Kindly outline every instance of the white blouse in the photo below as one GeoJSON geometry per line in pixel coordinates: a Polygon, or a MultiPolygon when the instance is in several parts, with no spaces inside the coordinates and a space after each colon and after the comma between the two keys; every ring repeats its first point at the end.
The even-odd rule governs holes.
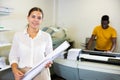
{"type": "Polygon", "coordinates": [[[29,33],[28,35],[26,28],[25,31],[21,32],[17,32],[14,37],[12,46],[10,51],[9,58],[10,66],[13,63],[17,63],[20,69],[21,68],[28,67],[32,67],[38,64],[41,60],[45,58],[45,56],[53,51],[52,42],[51,36],[47,33],[40,30],[39,31],[36,37],[32,39],[32,38],[29,37],[29,33]]]}

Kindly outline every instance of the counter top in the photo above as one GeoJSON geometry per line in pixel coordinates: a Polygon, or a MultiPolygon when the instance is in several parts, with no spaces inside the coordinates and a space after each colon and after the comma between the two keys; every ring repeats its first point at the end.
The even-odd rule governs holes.
{"type": "Polygon", "coordinates": [[[3,71],[8,69],[11,68],[10,65],[6,65],[6,67],[0,69],[0,71],[3,71]]]}

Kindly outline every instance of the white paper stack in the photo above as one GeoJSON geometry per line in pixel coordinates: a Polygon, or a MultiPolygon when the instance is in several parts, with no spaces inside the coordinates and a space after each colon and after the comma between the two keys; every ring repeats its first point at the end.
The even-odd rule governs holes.
{"type": "Polygon", "coordinates": [[[108,60],[110,57],[99,56],[95,55],[83,54],[81,54],[80,57],[81,58],[93,60],[104,61],[108,61],[108,60]]]}
{"type": "Polygon", "coordinates": [[[82,49],[70,49],[68,52],[68,54],[67,59],[72,60],[77,60],[77,57],[82,49]]]}

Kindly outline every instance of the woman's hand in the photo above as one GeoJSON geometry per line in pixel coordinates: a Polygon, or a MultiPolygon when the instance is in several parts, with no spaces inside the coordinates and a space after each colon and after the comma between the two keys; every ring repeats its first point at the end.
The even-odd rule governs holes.
{"type": "Polygon", "coordinates": [[[15,80],[21,80],[23,78],[24,74],[25,73],[23,73],[18,69],[14,69],[16,68],[12,69],[14,74],[15,80]]]}
{"type": "Polygon", "coordinates": [[[16,63],[14,63],[10,66],[12,67],[12,71],[14,75],[15,80],[21,80],[23,78],[24,74],[24,73],[21,72],[18,68],[18,64],[16,63]]]}
{"type": "Polygon", "coordinates": [[[45,68],[48,68],[52,66],[53,62],[51,61],[50,61],[46,64],[45,68]]]}

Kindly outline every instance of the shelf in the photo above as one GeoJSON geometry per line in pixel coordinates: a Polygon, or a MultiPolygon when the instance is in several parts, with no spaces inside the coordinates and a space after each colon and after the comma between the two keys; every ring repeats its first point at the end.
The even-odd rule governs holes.
{"type": "Polygon", "coordinates": [[[10,14],[13,10],[13,8],[3,7],[5,6],[0,6],[0,15],[5,15],[10,14]]]}
{"type": "Polygon", "coordinates": [[[10,29],[1,28],[0,26],[0,32],[6,31],[10,31],[10,29]]]}
{"type": "Polygon", "coordinates": [[[6,65],[5,67],[0,69],[0,71],[3,71],[8,69],[11,68],[10,65],[6,65]]]}
{"type": "Polygon", "coordinates": [[[0,47],[10,46],[12,44],[10,43],[4,43],[0,42],[0,47]]]}
{"type": "Polygon", "coordinates": [[[0,11],[0,15],[7,15],[11,13],[8,12],[4,12],[0,11]]]}

